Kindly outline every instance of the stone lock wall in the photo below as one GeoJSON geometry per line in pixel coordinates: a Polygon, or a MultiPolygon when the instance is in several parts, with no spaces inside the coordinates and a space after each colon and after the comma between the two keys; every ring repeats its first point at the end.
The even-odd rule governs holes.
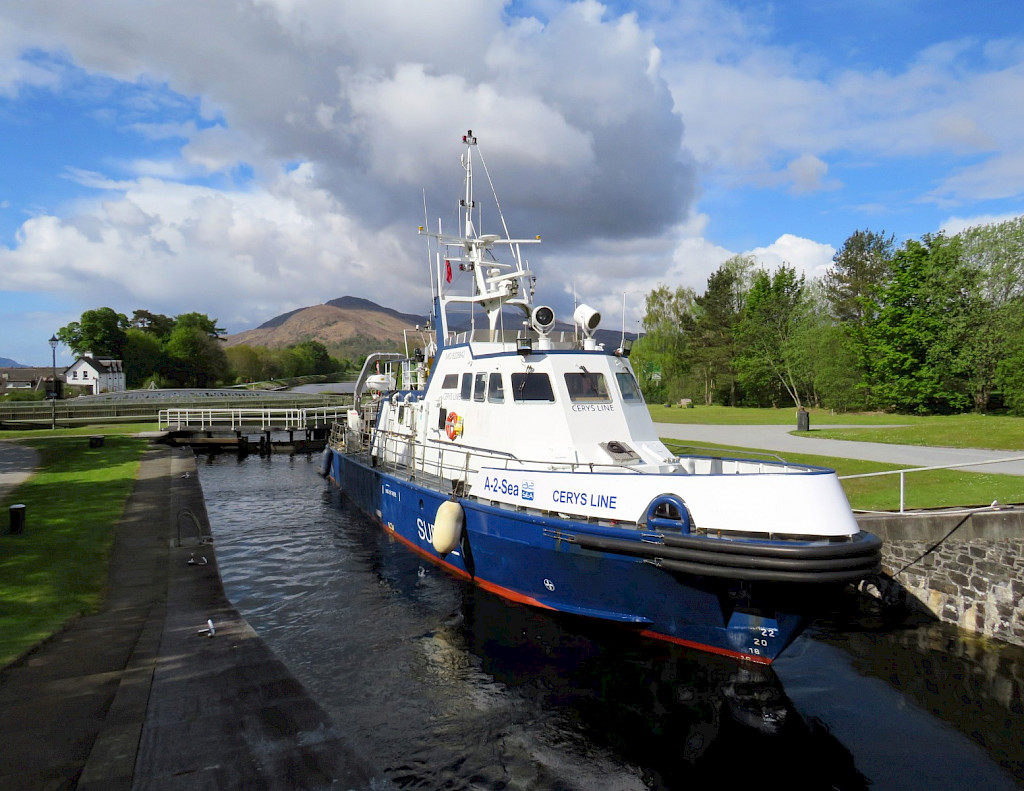
{"type": "Polygon", "coordinates": [[[862,528],[878,534],[883,540],[883,570],[908,594],[905,598],[912,605],[923,607],[940,620],[972,632],[1018,645],[1024,645],[1024,508],[1018,507],[970,513],[934,513],[857,517],[862,528]]]}

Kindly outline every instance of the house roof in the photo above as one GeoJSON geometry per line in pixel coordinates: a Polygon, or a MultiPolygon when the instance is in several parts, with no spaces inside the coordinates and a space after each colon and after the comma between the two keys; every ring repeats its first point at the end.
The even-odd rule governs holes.
{"type": "Polygon", "coordinates": [[[78,367],[82,367],[82,364],[87,365],[99,373],[119,373],[123,371],[123,363],[121,360],[105,358],[97,358],[90,356],[84,356],[79,358],[66,370],[69,371],[78,367]]]}
{"type": "Polygon", "coordinates": [[[24,367],[0,368],[0,377],[9,382],[34,382],[40,379],[52,379],[53,375],[53,367],[24,367]]]}

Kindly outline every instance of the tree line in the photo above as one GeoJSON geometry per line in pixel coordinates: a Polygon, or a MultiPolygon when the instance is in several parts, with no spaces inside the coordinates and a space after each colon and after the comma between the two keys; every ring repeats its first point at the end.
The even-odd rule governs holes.
{"type": "Polygon", "coordinates": [[[206,387],[309,375],[328,374],[352,369],[356,363],[332,358],[323,344],[313,339],[282,349],[244,346],[225,347],[221,339],[226,330],[217,326],[217,320],[200,313],[187,313],[172,317],[136,309],[131,318],[108,307],[84,311],[80,319],[56,331],[57,338],[79,356],[89,354],[96,357],[122,360],[128,389],[144,387],[152,383],[158,387],[206,387]]]}
{"type": "Polygon", "coordinates": [[[822,278],[808,280],[787,264],[772,273],[758,268],[752,256],[732,256],[710,275],[702,295],[689,288],[660,285],[646,296],[643,337],[633,347],[634,366],[648,402],[673,402],[682,397],[710,405],[823,407],[838,410],[880,410],[914,414],[941,414],[1002,409],[1024,415],[1024,216],[1009,221],[973,227],[955,235],[931,234],[896,245],[894,235],[859,229],[846,240],[822,278]]]}

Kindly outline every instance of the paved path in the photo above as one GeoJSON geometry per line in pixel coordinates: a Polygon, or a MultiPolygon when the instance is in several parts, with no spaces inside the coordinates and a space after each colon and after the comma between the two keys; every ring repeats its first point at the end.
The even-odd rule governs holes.
{"type": "MultiPolygon", "coordinates": [[[[793,427],[781,425],[731,426],[657,423],[656,427],[659,437],[681,440],[697,441],[712,444],[762,449],[780,453],[802,453],[881,462],[918,467],[980,462],[992,459],[1023,457],[1024,452],[1008,452],[979,449],[945,448],[814,438],[814,431],[803,434],[791,434],[793,427]]],[[[972,471],[1024,476],[1024,460],[965,468],[972,471]]],[[[849,428],[849,426],[821,426],[820,428],[849,428]]]]}
{"type": "Polygon", "coordinates": [[[38,462],[38,456],[34,449],[6,442],[0,442],[0,502],[4,499],[8,493],[30,477],[38,462]]]}
{"type": "MultiPolygon", "coordinates": [[[[100,612],[80,618],[0,673],[0,787],[6,791],[70,788],[86,791],[130,789],[363,789],[371,787],[374,772],[347,746],[342,729],[334,724],[225,598],[213,545],[198,542],[210,532],[193,456],[187,451],[156,447],[147,450],[116,534],[110,562],[107,597],[100,612]],[[210,619],[216,627],[213,638],[200,634],[210,619]],[[188,563],[193,554],[207,563],[188,563]]],[[[0,468],[12,473],[27,457],[0,442],[0,468]]],[[[32,541],[32,519],[23,536],[0,536],[0,541],[32,541]]]]}

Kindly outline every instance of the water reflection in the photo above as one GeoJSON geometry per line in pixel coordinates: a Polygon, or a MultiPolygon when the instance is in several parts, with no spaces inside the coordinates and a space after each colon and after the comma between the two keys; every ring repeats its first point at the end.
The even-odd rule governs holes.
{"type": "Polygon", "coordinates": [[[821,624],[770,669],[755,668],[663,643],[636,639],[619,628],[572,617],[553,616],[503,601],[424,564],[355,511],[317,476],[315,459],[275,457],[269,459],[216,457],[200,471],[227,594],[266,641],[347,733],[352,742],[399,788],[506,789],[677,789],[702,781],[728,787],[784,782],[793,788],[1011,788],[1021,754],[1019,666],[993,650],[957,652],[926,629],[908,629],[866,619],[821,624]]]}

